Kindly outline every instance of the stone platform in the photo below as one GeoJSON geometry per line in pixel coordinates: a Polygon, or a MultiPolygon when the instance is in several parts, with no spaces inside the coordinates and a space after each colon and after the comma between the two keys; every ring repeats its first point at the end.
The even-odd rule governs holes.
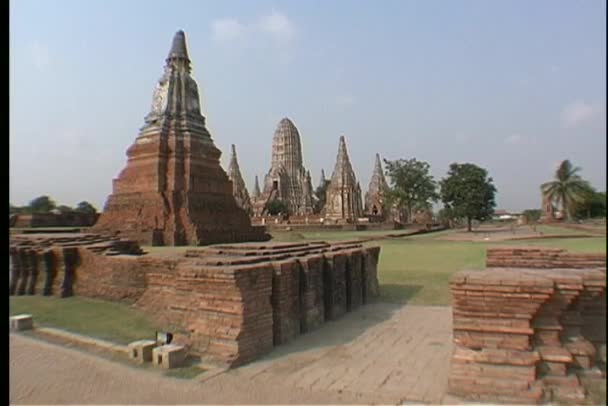
{"type": "Polygon", "coordinates": [[[213,363],[236,365],[250,361],[273,348],[359,307],[378,295],[377,267],[380,247],[365,247],[359,242],[253,243],[208,246],[166,256],[143,255],[136,242],[115,240],[93,234],[12,236],[10,294],[37,294],[66,296],[77,295],[132,304],[144,310],[174,333],[174,341],[213,363]]]}
{"type": "Polygon", "coordinates": [[[488,268],[484,271],[463,271],[455,274],[450,283],[453,300],[453,329],[454,351],[450,368],[449,392],[469,400],[534,404],[550,401],[579,404],[585,401],[585,392],[578,378],[601,373],[595,366],[606,343],[606,275],[605,256],[586,254],[569,254],[561,250],[534,248],[506,248],[499,250],[488,250],[488,268]],[[499,263],[521,267],[500,268],[489,265],[499,263]],[[557,263],[563,268],[551,268],[557,263]]]}

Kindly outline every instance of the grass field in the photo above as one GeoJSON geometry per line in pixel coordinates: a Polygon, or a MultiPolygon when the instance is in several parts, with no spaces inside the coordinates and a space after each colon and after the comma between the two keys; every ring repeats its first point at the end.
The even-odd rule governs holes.
{"type": "Polygon", "coordinates": [[[120,344],[124,344],[144,338],[154,339],[156,331],[161,329],[141,312],[126,305],[122,304],[80,297],[61,298],[55,297],[38,296],[10,296],[9,311],[10,315],[21,314],[33,314],[35,324],[42,326],[51,326],[61,328],[76,333],[107,340],[120,344]]]}
{"type": "MultiPolygon", "coordinates": [[[[502,245],[531,245],[564,248],[574,252],[606,252],[606,238],[559,238],[485,243],[485,242],[447,241],[437,239],[451,230],[408,237],[379,240],[366,243],[381,246],[378,276],[380,284],[381,301],[422,305],[450,305],[448,282],[454,273],[464,269],[484,269],[487,246],[502,245]]],[[[10,297],[10,314],[29,313],[34,314],[37,323],[62,328],[71,331],[121,343],[126,343],[144,337],[152,336],[157,328],[145,315],[125,305],[77,297],[63,299],[38,296],[10,297]]],[[[368,231],[364,232],[297,232],[277,233],[275,241],[343,240],[382,235],[388,232],[368,231]]],[[[146,251],[160,253],[182,252],[190,247],[163,247],[157,248],[145,247],[146,251]]],[[[542,232],[562,234],[562,227],[555,230],[547,229],[542,232]]],[[[391,233],[403,232],[399,230],[391,233]]]]}

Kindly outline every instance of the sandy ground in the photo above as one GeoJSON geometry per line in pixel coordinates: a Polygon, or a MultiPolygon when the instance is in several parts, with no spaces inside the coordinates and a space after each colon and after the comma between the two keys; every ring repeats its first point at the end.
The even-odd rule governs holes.
{"type": "Polygon", "coordinates": [[[442,401],[447,385],[448,368],[451,351],[451,307],[404,306],[385,304],[370,304],[276,349],[258,361],[203,381],[204,373],[191,381],[165,377],[155,371],[139,369],[90,354],[14,334],[10,334],[10,404],[199,404],[203,403],[226,404],[242,403],[256,404],[397,404],[404,401],[437,404],[442,401]]]}

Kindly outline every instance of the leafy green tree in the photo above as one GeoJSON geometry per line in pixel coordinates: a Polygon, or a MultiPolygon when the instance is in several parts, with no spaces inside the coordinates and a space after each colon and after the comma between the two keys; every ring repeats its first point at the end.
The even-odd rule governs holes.
{"type": "Polygon", "coordinates": [[[323,209],[326,203],[326,192],[330,182],[329,180],[325,180],[323,184],[319,185],[314,193],[316,198],[313,206],[313,210],[316,214],[320,213],[323,209]]]}
{"type": "Polygon", "coordinates": [[[56,208],[59,212],[64,213],[68,213],[74,211],[74,209],[68,206],[65,205],[61,205],[56,208]]]}
{"type": "Polygon", "coordinates": [[[560,206],[565,213],[567,219],[571,219],[575,205],[582,203],[592,190],[592,188],[587,181],[583,180],[578,173],[581,168],[573,166],[569,160],[563,160],[560,164],[556,171],[554,180],[541,185],[541,191],[543,196],[553,202],[560,206]]]}
{"type": "Polygon", "coordinates": [[[467,219],[468,231],[472,231],[472,220],[484,221],[492,217],[495,206],[495,197],[496,189],[491,178],[489,178],[486,170],[470,163],[459,164],[457,163],[452,163],[448,172],[448,176],[440,181],[441,193],[441,199],[444,204],[445,208],[449,209],[452,217],[462,217],[467,219]]]}
{"type": "Polygon", "coordinates": [[[537,222],[540,218],[543,212],[539,209],[527,209],[522,212],[522,215],[527,219],[525,220],[529,223],[537,222]]]}
{"type": "Polygon", "coordinates": [[[288,205],[283,201],[278,199],[270,201],[266,205],[266,209],[270,215],[276,215],[280,213],[284,214],[288,213],[288,205]]]}
{"type": "Polygon", "coordinates": [[[584,194],[583,199],[580,203],[575,204],[573,212],[573,217],[578,219],[589,218],[606,217],[606,192],[598,192],[594,190],[590,190],[589,193],[584,194]]]}
{"type": "Polygon", "coordinates": [[[437,184],[429,172],[430,166],[427,162],[417,160],[414,158],[407,160],[401,159],[393,161],[385,160],[386,168],[386,174],[389,178],[389,189],[386,194],[385,198],[389,206],[393,205],[400,209],[405,209],[408,216],[408,221],[412,221],[414,210],[431,208],[431,202],[437,201],[439,197],[437,190],[437,184]]]}
{"type": "Polygon", "coordinates": [[[33,213],[47,213],[54,209],[55,209],[56,205],[54,201],[48,196],[41,196],[34,199],[29,203],[28,209],[33,213]]]}
{"type": "Polygon", "coordinates": [[[86,201],[79,202],[75,210],[77,212],[84,213],[93,214],[97,213],[97,210],[93,205],[86,201]]]}

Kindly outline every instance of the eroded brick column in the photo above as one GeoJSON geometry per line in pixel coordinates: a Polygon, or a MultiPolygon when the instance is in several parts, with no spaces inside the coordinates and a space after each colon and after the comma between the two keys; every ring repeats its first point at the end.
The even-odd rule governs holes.
{"type": "Polygon", "coordinates": [[[69,297],[73,295],[73,285],[75,277],[75,269],[77,264],[78,256],[78,252],[76,248],[63,248],[64,275],[63,281],[61,287],[61,297],[69,297]]]}
{"type": "Polygon", "coordinates": [[[17,291],[18,283],[21,276],[21,265],[19,253],[17,247],[10,247],[9,252],[11,263],[10,275],[9,294],[14,295],[17,291]]]}
{"type": "Polygon", "coordinates": [[[363,252],[363,257],[362,278],[365,282],[365,294],[366,300],[379,295],[379,289],[377,273],[380,250],[379,246],[365,248],[363,252]]]}
{"type": "Polygon", "coordinates": [[[349,311],[356,309],[363,304],[362,272],[362,267],[363,261],[362,252],[359,250],[347,251],[346,274],[347,289],[350,284],[350,288],[347,291],[349,297],[347,309],[349,311]]]}
{"type": "Polygon", "coordinates": [[[323,257],[319,255],[302,257],[298,260],[300,277],[299,279],[300,301],[300,332],[303,333],[309,331],[321,325],[324,321],[323,280],[323,257]]]}
{"type": "Polygon", "coordinates": [[[26,291],[27,295],[35,295],[35,288],[38,276],[39,271],[38,266],[39,261],[37,252],[32,248],[29,252],[28,258],[30,266],[30,275],[26,291]]]}
{"type": "Polygon", "coordinates": [[[30,265],[28,257],[28,248],[19,248],[18,251],[19,258],[19,262],[21,266],[21,273],[18,284],[17,291],[17,295],[25,295],[26,293],[27,285],[30,274],[30,265]]]}
{"type": "Polygon", "coordinates": [[[57,260],[53,250],[49,249],[43,253],[43,258],[45,269],[45,280],[44,284],[43,295],[47,296],[53,294],[52,290],[54,281],[57,274],[57,260]]]}
{"type": "Polygon", "coordinates": [[[335,320],[347,312],[347,290],[345,274],[346,272],[346,257],[343,253],[333,252],[329,252],[324,255],[324,281],[328,281],[330,285],[325,285],[323,291],[324,296],[329,296],[329,300],[327,301],[330,305],[329,309],[324,309],[329,320],[335,320]]]}
{"type": "Polygon", "coordinates": [[[280,261],[272,263],[273,267],[272,292],[271,299],[273,314],[273,345],[279,345],[288,342],[300,334],[299,305],[299,265],[295,260],[291,260],[280,261]]]}

